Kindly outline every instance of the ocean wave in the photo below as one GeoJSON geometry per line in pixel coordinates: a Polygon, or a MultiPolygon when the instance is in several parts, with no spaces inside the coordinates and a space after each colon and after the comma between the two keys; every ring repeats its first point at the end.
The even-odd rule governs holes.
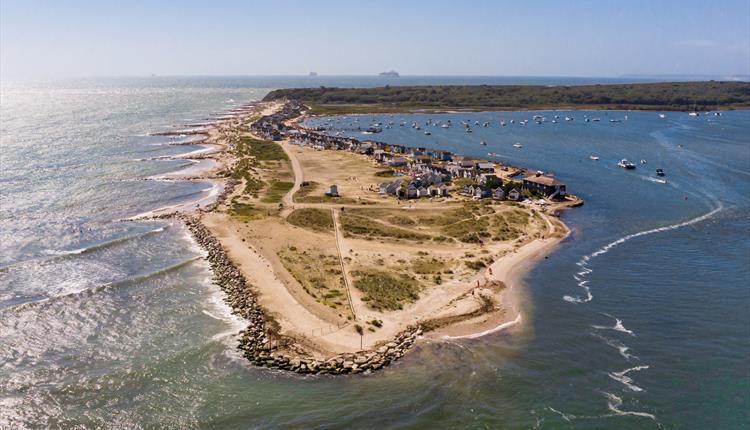
{"type": "Polygon", "coordinates": [[[67,299],[85,295],[92,295],[109,289],[129,286],[156,277],[178,270],[202,258],[202,256],[196,256],[152,272],[133,276],[117,281],[107,283],[93,287],[74,290],[51,296],[38,300],[24,303],[2,309],[0,309],[0,313],[13,312],[24,309],[51,304],[59,300],[67,299]]]}
{"type": "Polygon", "coordinates": [[[598,257],[607,253],[613,248],[632,239],[657,233],[679,229],[691,225],[704,221],[712,217],[724,208],[722,202],[716,202],[717,206],[708,212],[702,215],[683,222],[629,234],[607,244],[590,254],[583,256],[576,264],[583,269],[575,274],[573,278],[578,281],[577,285],[585,291],[586,297],[566,295],[562,299],[571,303],[585,303],[593,300],[593,295],[587,281],[583,278],[594,271],[588,265],[591,259],[598,257]]]}
{"type": "Polygon", "coordinates": [[[606,313],[602,313],[602,314],[615,320],[615,326],[608,326],[592,325],[591,327],[595,329],[602,330],[612,330],[621,332],[626,333],[634,337],[635,337],[635,333],[624,326],[622,320],[619,319],[611,315],[606,313]]]}
{"type": "Polygon", "coordinates": [[[619,354],[627,361],[638,360],[638,357],[627,352],[631,349],[624,344],[616,340],[605,337],[596,333],[590,333],[594,336],[602,340],[609,346],[613,348],[618,350],[619,354]]]}
{"type": "Polygon", "coordinates": [[[133,240],[145,237],[165,231],[172,224],[168,224],[142,233],[123,237],[77,249],[68,250],[46,249],[40,252],[47,256],[45,257],[22,261],[3,267],[0,271],[5,272],[34,263],[38,264],[42,263],[45,264],[63,259],[91,253],[133,240]]]}
{"type": "Polygon", "coordinates": [[[633,379],[627,375],[632,372],[635,372],[647,369],[650,367],[647,365],[640,365],[638,366],[632,367],[619,372],[612,372],[608,373],[609,377],[623,384],[632,391],[639,392],[643,391],[643,389],[637,385],[633,384],[633,379]]]}
{"type": "Polygon", "coordinates": [[[622,416],[635,416],[648,418],[657,421],[656,416],[652,414],[644,412],[632,411],[624,411],[619,408],[623,403],[622,399],[618,396],[614,394],[606,392],[602,392],[608,400],[608,407],[615,415],[622,416]]]}

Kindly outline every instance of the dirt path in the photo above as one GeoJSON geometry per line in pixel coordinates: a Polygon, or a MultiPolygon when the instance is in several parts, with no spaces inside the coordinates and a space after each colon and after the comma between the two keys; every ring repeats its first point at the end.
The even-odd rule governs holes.
{"type": "Polygon", "coordinates": [[[303,172],[300,163],[287,140],[279,143],[282,148],[290,160],[294,175],[295,178],[293,187],[283,196],[282,200],[285,208],[281,211],[282,218],[289,215],[293,209],[294,204],[293,197],[295,193],[299,190],[303,181],[303,172]]]}
{"type": "Polygon", "coordinates": [[[340,261],[347,294],[347,296],[351,312],[355,321],[358,319],[353,302],[351,291],[352,281],[349,273],[346,267],[343,257],[341,244],[342,240],[342,236],[339,219],[339,212],[332,208],[331,210],[334,226],[334,230],[337,253],[340,261]]]}

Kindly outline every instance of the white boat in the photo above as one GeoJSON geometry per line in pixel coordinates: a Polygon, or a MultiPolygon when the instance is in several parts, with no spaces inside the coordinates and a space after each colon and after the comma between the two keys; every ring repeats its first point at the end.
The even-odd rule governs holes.
{"type": "Polygon", "coordinates": [[[700,115],[696,112],[691,112],[687,115],[694,117],[698,117],[700,115]]]}
{"type": "Polygon", "coordinates": [[[597,161],[600,159],[598,156],[591,155],[589,158],[592,160],[597,161]]]}
{"type": "Polygon", "coordinates": [[[626,159],[622,159],[617,165],[620,167],[625,168],[623,169],[631,170],[636,168],[635,164],[634,164],[630,162],[626,159]]]}
{"type": "Polygon", "coordinates": [[[430,134],[431,136],[431,132],[427,131],[424,131],[424,134],[429,136],[430,134]]]}
{"type": "Polygon", "coordinates": [[[522,148],[522,145],[520,143],[516,143],[513,146],[516,148],[520,148],[518,149],[522,148]]]}
{"type": "Polygon", "coordinates": [[[485,146],[488,144],[484,141],[482,141],[481,140],[480,145],[485,146]]]}
{"type": "Polygon", "coordinates": [[[447,124],[443,124],[442,123],[441,128],[445,128],[446,129],[450,127],[451,126],[447,124]]]}
{"type": "Polygon", "coordinates": [[[666,118],[665,114],[659,114],[659,118],[663,119],[666,118]]]}
{"type": "Polygon", "coordinates": [[[640,162],[642,164],[647,164],[647,161],[645,159],[641,159],[640,162]]]}

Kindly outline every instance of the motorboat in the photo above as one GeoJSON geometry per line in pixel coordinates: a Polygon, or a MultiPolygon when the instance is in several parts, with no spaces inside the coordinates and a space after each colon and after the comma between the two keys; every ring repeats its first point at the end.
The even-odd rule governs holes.
{"type": "Polygon", "coordinates": [[[661,177],[665,176],[663,169],[659,168],[657,168],[656,171],[656,175],[661,177]]]}
{"type": "Polygon", "coordinates": [[[513,146],[516,148],[520,148],[518,149],[522,148],[522,145],[520,143],[516,143],[513,146]]]}
{"type": "Polygon", "coordinates": [[[636,168],[635,164],[634,164],[630,162],[626,159],[622,159],[617,165],[622,168],[623,168],[627,170],[631,170],[636,168]]]}
{"type": "Polygon", "coordinates": [[[481,140],[480,145],[485,146],[488,144],[484,141],[482,141],[481,140]]]}
{"type": "Polygon", "coordinates": [[[647,164],[647,161],[645,159],[641,159],[640,162],[642,164],[647,164]]]}
{"type": "Polygon", "coordinates": [[[589,158],[592,160],[597,161],[600,159],[598,156],[591,155],[589,158]]]}
{"type": "Polygon", "coordinates": [[[667,117],[666,116],[665,114],[659,114],[659,118],[663,119],[667,117]]]}
{"type": "Polygon", "coordinates": [[[431,132],[427,131],[424,131],[424,135],[429,135],[427,136],[431,135],[431,132]]]}

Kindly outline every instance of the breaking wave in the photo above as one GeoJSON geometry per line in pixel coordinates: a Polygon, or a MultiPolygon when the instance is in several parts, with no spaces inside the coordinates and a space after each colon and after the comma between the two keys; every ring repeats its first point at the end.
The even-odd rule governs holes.
{"type": "Polygon", "coordinates": [[[717,206],[706,214],[697,217],[683,222],[657,228],[642,231],[624,236],[602,247],[590,254],[583,256],[576,264],[583,269],[573,276],[577,282],[579,287],[583,288],[585,292],[585,297],[567,295],[563,296],[564,300],[571,303],[584,303],[589,302],[594,298],[587,280],[583,278],[594,271],[587,266],[590,260],[599,256],[607,253],[613,248],[632,239],[639,237],[677,229],[698,223],[710,218],[723,209],[723,204],[719,201],[717,206]]]}

